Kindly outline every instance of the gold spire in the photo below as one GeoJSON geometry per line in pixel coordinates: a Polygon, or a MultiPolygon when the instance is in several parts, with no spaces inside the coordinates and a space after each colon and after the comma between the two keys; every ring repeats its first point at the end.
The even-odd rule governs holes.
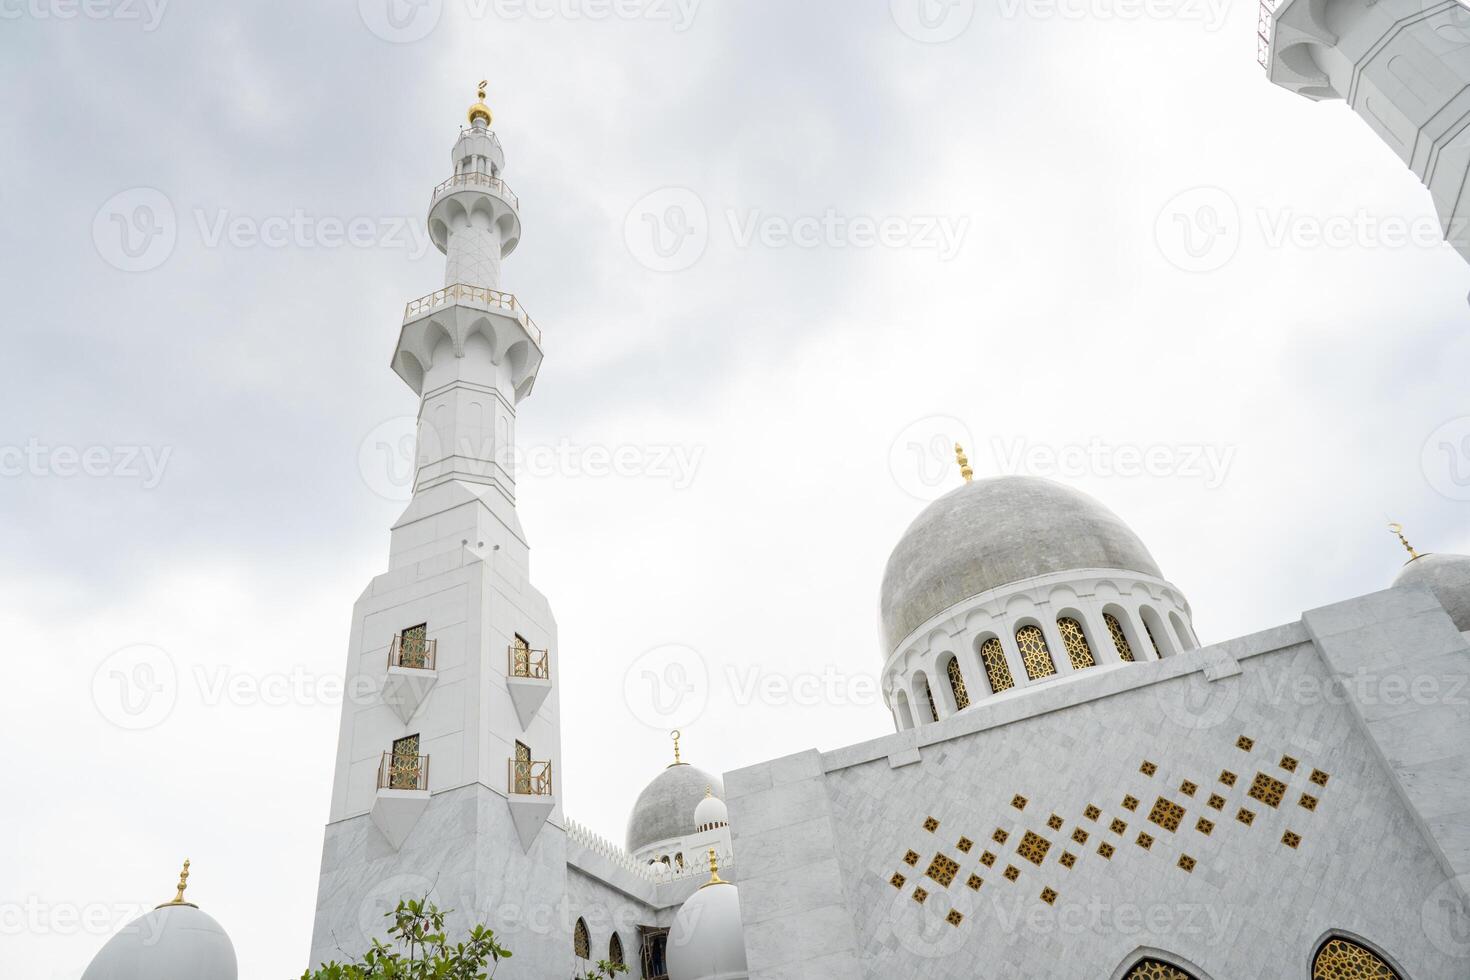
{"type": "Polygon", "coordinates": [[[708,850],[711,875],[710,880],[700,887],[707,887],[718,884],[729,884],[725,880],[721,879],[718,874],[718,863],[716,850],[713,847],[708,850]]]}
{"type": "Polygon", "coordinates": [[[174,899],[155,907],[160,908],[175,906],[197,907],[193,903],[185,901],[184,895],[189,877],[190,860],[184,860],[177,887],[177,893],[174,899]]]}
{"type": "Polygon", "coordinates": [[[956,458],[962,475],[966,483],[972,482],[973,476],[973,471],[969,464],[967,457],[961,445],[956,442],[955,447],[956,458]]]}
{"type": "Polygon", "coordinates": [[[712,798],[712,786],[707,785],[706,790],[706,799],[712,798]]]}
{"type": "Polygon", "coordinates": [[[1403,524],[1396,522],[1391,522],[1388,526],[1390,531],[1396,535],[1403,546],[1411,556],[1410,561],[1416,560],[1421,557],[1407,540],[1403,532],[1403,524]]]}
{"type": "Polygon", "coordinates": [[[477,117],[484,119],[486,126],[492,124],[492,114],[490,109],[485,103],[488,80],[483,80],[478,83],[477,96],[477,102],[469,108],[467,116],[471,125],[473,125],[477,117]]]}
{"type": "Polygon", "coordinates": [[[680,743],[681,733],[679,729],[674,729],[671,734],[674,750],[674,761],[670,767],[675,766],[682,765],[680,754],[680,743]]]}

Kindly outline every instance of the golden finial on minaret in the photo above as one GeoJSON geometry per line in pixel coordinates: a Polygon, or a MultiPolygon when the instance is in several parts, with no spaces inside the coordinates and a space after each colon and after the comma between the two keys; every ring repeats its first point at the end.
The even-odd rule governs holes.
{"type": "Polygon", "coordinates": [[[718,872],[717,851],[713,847],[708,850],[711,875],[710,879],[703,887],[719,884],[725,884],[729,883],[719,877],[718,872]]]}
{"type": "Polygon", "coordinates": [[[973,471],[969,464],[967,457],[961,445],[956,442],[955,447],[956,458],[962,475],[966,483],[972,482],[973,476],[973,471]]]}
{"type": "Polygon", "coordinates": [[[674,729],[671,734],[674,748],[674,761],[671,766],[677,766],[682,764],[680,756],[680,742],[681,734],[680,730],[674,729]]]}
{"type": "Polygon", "coordinates": [[[478,83],[477,96],[477,102],[468,109],[468,119],[471,125],[474,125],[476,118],[483,118],[487,127],[492,123],[492,112],[485,102],[488,80],[483,80],[478,83]]]}
{"type": "Polygon", "coordinates": [[[712,786],[707,785],[706,790],[706,799],[712,798],[712,786]]]}
{"type": "Polygon", "coordinates": [[[190,862],[187,858],[183,863],[177,887],[177,893],[174,899],[156,907],[159,908],[177,906],[197,907],[192,903],[185,900],[184,896],[190,872],[190,862]]]}
{"type": "Polygon", "coordinates": [[[1390,531],[1396,535],[1403,546],[1411,556],[1410,561],[1416,560],[1421,557],[1407,540],[1403,532],[1403,524],[1396,522],[1391,522],[1388,526],[1390,531]]]}

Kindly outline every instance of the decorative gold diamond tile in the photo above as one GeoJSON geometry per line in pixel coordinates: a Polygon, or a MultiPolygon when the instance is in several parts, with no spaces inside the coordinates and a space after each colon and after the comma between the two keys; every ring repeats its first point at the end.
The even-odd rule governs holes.
{"type": "Polygon", "coordinates": [[[958,863],[941,853],[936,855],[924,874],[946,888],[952,883],[953,879],[959,868],[958,863]]]}
{"type": "Polygon", "coordinates": [[[973,843],[968,837],[961,837],[957,843],[957,849],[964,853],[969,853],[973,847],[973,843]]]}
{"type": "Polygon", "coordinates": [[[1126,795],[1121,803],[1123,807],[1131,811],[1135,811],[1139,804],[1139,800],[1131,795],[1126,795]]]}
{"type": "Polygon", "coordinates": [[[1050,829],[1055,830],[1060,830],[1064,823],[1064,820],[1058,815],[1052,814],[1047,821],[1050,829]]]}
{"type": "Polygon", "coordinates": [[[1085,809],[1084,812],[1085,817],[1090,820],[1097,820],[1101,813],[1100,809],[1094,805],[1089,804],[1085,809]]]}
{"type": "Polygon", "coordinates": [[[906,883],[906,879],[903,874],[895,872],[890,879],[890,884],[896,888],[901,888],[906,883]]]}
{"type": "Polygon", "coordinates": [[[1286,784],[1258,771],[1248,792],[1249,796],[1273,808],[1278,807],[1282,801],[1286,788],[1286,784]]]}
{"type": "Polygon", "coordinates": [[[923,824],[923,828],[932,834],[939,826],[939,821],[932,817],[927,817],[923,824]]]}
{"type": "Polygon", "coordinates": [[[1299,800],[1299,805],[1305,809],[1311,811],[1315,810],[1319,802],[1318,798],[1306,793],[1302,793],[1299,800]]]}
{"type": "Polygon", "coordinates": [[[952,909],[946,916],[946,921],[953,926],[959,926],[965,916],[956,909],[952,909]]]}
{"type": "Polygon", "coordinates": [[[928,892],[921,887],[920,888],[916,888],[912,896],[914,901],[920,904],[924,903],[928,896],[928,892]]]}
{"type": "Polygon", "coordinates": [[[1127,830],[1127,822],[1116,818],[1111,821],[1110,828],[1111,832],[1121,835],[1127,830]]]}
{"type": "Polygon", "coordinates": [[[984,851],[980,858],[981,863],[988,867],[994,865],[996,857],[991,851],[984,851]]]}
{"type": "Polygon", "coordinates": [[[1012,865],[1008,865],[1003,873],[1004,877],[1013,882],[1017,880],[1020,873],[1019,869],[1012,865]]]}
{"type": "Polygon", "coordinates": [[[1219,777],[1219,781],[1227,786],[1232,787],[1236,784],[1237,778],[1236,774],[1228,770],[1223,770],[1219,777]]]}
{"type": "Polygon", "coordinates": [[[1018,853],[1025,859],[1038,866],[1042,863],[1050,846],[1051,842],[1028,830],[1024,835],[1018,847],[1018,853]]]}
{"type": "Polygon", "coordinates": [[[1024,810],[1028,803],[1029,802],[1027,798],[1018,794],[1013,796],[1011,802],[1011,806],[1018,810],[1024,810]]]}
{"type": "Polygon", "coordinates": [[[1254,811],[1244,808],[1240,808],[1236,816],[1238,821],[1246,825],[1252,824],[1255,817],[1254,811]]]}
{"type": "Polygon", "coordinates": [[[1137,845],[1146,850],[1150,849],[1155,839],[1146,832],[1140,832],[1136,840],[1137,845]]]}
{"type": "Polygon", "coordinates": [[[1247,752],[1251,751],[1254,745],[1253,739],[1243,735],[1237,738],[1236,747],[1247,752]]]}
{"type": "Polygon", "coordinates": [[[1070,852],[1063,852],[1059,859],[1060,863],[1065,867],[1069,869],[1075,865],[1076,860],[1076,856],[1070,852]]]}
{"type": "Polygon", "coordinates": [[[1097,853],[1107,859],[1110,859],[1115,850],[1114,846],[1106,842],[1102,842],[1097,849],[1097,853]]]}
{"type": "Polygon", "coordinates": [[[1288,755],[1283,755],[1279,763],[1279,767],[1289,772],[1295,772],[1299,765],[1298,760],[1288,755]]]}
{"type": "Polygon", "coordinates": [[[1196,829],[1200,832],[1206,835],[1210,834],[1214,828],[1215,824],[1207,818],[1202,817],[1197,820],[1196,829]]]}
{"type": "Polygon", "coordinates": [[[1217,810],[1222,810],[1226,801],[1223,797],[1217,794],[1212,794],[1207,802],[1208,806],[1217,810]]]}
{"type": "Polygon", "coordinates": [[[1140,772],[1147,776],[1153,776],[1157,770],[1157,765],[1150,761],[1144,761],[1140,767],[1140,772]]]}
{"type": "Polygon", "coordinates": [[[1177,862],[1177,866],[1187,872],[1192,872],[1196,864],[1196,859],[1186,854],[1181,854],[1177,862]]]}
{"type": "Polygon", "coordinates": [[[1281,839],[1281,842],[1292,849],[1296,849],[1302,841],[1302,836],[1290,830],[1286,830],[1281,839]]]}
{"type": "Polygon", "coordinates": [[[1198,789],[1198,785],[1192,781],[1186,780],[1181,783],[1180,792],[1184,795],[1193,797],[1198,789]]]}
{"type": "Polygon", "coordinates": [[[916,866],[921,856],[916,851],[909,850],[906,854],[903,859],[905,863],[911,866],[916,866]]]}
{"type": "Polygon", "coordinates": [[[1004,829],[997,828],[992,835],[992,840],[999,844],[1004,844],[1008,838],[1008,834],[1004,829]]]}
{"type": "Polygon", "coordinates": [[[1318,769],[1314,768],[1310,776],[1310,781],[1320,787],[1325,787],[1329,779],[1329,774],[1318,769]]]}
{"type": "Polygon", "coordinates": [[[1073,830],[1071,835],[1071,839],[1078,844],[1084,844],[1088,841],[1089,833],[1082,828],[1078,827],[1073,830]]]}
{"type": "Polygon", "coordinates": [[[1178,827],[1186,812],[1184,808],[1161,796],[1158,797],[1149,814],[1148,819],[1170,831],[1177,831],[1178,827]]]}
{"type": "Polygon", "coordinates": [[[1049,905],[1054,904],[1058,896],[1056,891],[1049,887],[1043,889],[1040,896],[1042,901],[1049,905]]]}
{"type": "Polygon", "coordinates": [[[983,879],[972,873],[968,878],[966,884],[971,890],[979,890],[983,884],[983,879]]]}

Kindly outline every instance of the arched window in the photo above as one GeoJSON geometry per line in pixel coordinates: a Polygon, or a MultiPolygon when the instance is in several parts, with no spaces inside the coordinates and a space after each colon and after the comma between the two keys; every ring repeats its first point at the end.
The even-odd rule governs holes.
{"type": "Polygon", "coordinates": [[[1073,669],[1078,670],[1094,666],[1096,662],[1080,623],[1071,617],[1060,617],[1056,622],[1073,669]]]}
{"type": "Polygon", "coordinates": [[[1156,959],[1149,958],[1141,960],[1124,976],[1124,980],[1198,980],[1193,975],[1175,966],[1156,959]]]}
{"type": "Polygon", "coordinates": [[[1186,650],[1195,649],[1196,644],[1188,627],[1176,612],[1171,612],[1170,620],[1181,647],[1186,650]]]}
{"type": "Polygon", "coordinates": [[[1043,633],[1038,625],[1025,625],[1016,630],[1015,637],[1028,678],[1035,680],[1055,674],[1056,669],[1043,633]]]}
{"type": "Polygon", "coordinates": [[[590,959],[590,936],[585,919],[579,918],[575,924],[574,933],[574,955],[577,959],[584,960],[590,959]]]}
{"type": "Polygon", "coordinates": [[[953,696],[956,710],[962,710],[968,707],[970,703],[959,663],[958,658],[951,656],[947,662],[946,669],[948,680],[953,696]]]}
{"type": "Polygon", "coordinates": [[[1169,635],[1159,615],[1152,607],[1142,606],[1138,611],[1145,628],[1146,633],[1157,657],[1162,658],[1172,655],[1174,651],[1170,644],[1169,635]]]}
{"type": "Polygon", "coordinates": [[[914,677],[913,684],[915,692],[915,701],[918,707],[917,712],[921,717],[917,720],[921,723],[930,723],[938,720],[937,709],[931,688],[926,676],[923,671],[918,671],[914,677]]]}
{"type": "Polygon", "coordinates": [[[895,702],[898,721],[901,730],[907,730],[914,727],[914,720],[906,693],[900,689],[896,696],[895,702]]]}
{"type": "Polygon", "coordinates": [[[1379,956],[1371,950],[1356,942],[1341,936],[1332,936],[1320,947],[1313,961],[1312,980],[1401,980],[1400,976],[1379,956]]]}
{"type": "Polygon", "coordinates": [[[1125,633],[1118,619],[1109,613],[1104,613],[1104,620],[1111,636],[1116,650],[1121,660],[1125,662],[1134,662],[1135,659],[1125,633]]]}
{"type": "Polygon", "coordinates": [[[609,942],[608,961],[615,965],[624,965],[624,949],[619,935],[614,931],[609,942]]]}
{"type": "Polygon", "coordinates": [[[997,693],[1013,688],[1014,684],[1004,653],[1001,641],[996,637],[990,637],[981,645],[980,653],[992,692],[997,693]]]}

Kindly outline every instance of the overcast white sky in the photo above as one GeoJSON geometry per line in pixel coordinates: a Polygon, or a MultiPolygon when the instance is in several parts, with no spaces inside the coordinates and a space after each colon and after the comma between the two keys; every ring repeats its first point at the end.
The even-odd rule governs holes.
{"type": "Polygon", "coordinates": [[[223,3],[0,0],[0,141],[6,382],[0,389],[0,631],[7,639],[0,707],[9,754],[0,849],[0,958],[9,977],[70,978],[135,910],[168,899],[180,860],[194,859],[191,895],[233,934],[244,978],[297,976],[305,965],[339,709],[329,683],[343,672],[351,601],[386,563],[387,529],[401,507],[391,464],[371,448],[416,411],[414,396],[387,368],[403,304],[442,283],[442,256],[423,249],[422,217],[478,78],[487,77],[525,234],[503,277],[545,330],[546,361],[518,424],[522,445],[542,454],[519,486],[534,575],[560,621],[566,811],[619,841],[633,796],[667,761],[666,721],[623,693],[629,667],[663,644],[688,646],[708,673],[696,717],[682,718],[686,759],[720,772],[809,747],[832,748],[889,731],[887,712],[864,694],[880,663],[876,595],[886,553],[924,500],[959,480],[910,451],[964,432],[977,473],[1059,474],[1123,515],[1190,599],[1206,643],[1292,620],[1306,609],[1387,586],[1404,556],[1382,525],[1399,518],[1421,550],[1470,551],[1470,411],[1465,384],[1468,266],[1436,238],[1428,192],[1342,104],[1313,104],[1267,85],[1254,57],[1255,4],[1236,0],[1098,0],[931,0],[924,20],[915,0],[621,0],[429,0],[421,8],[390,0],[223,3]],[[639,460],[632,475],[588,476],[599,450],[639,460]],[[800,678],[836,679],[815,700],[770,694],[800,678]],[[1112,466],[1154,448],[1155,475],[1118,475],[1112,466]],[[699,463],[688,480],[658,463],[666,446],[699,463]],[[123,704],[114,670],[158,695],[123,704]],[[354,243],[332,232],[362,218],[354,243]]]}

